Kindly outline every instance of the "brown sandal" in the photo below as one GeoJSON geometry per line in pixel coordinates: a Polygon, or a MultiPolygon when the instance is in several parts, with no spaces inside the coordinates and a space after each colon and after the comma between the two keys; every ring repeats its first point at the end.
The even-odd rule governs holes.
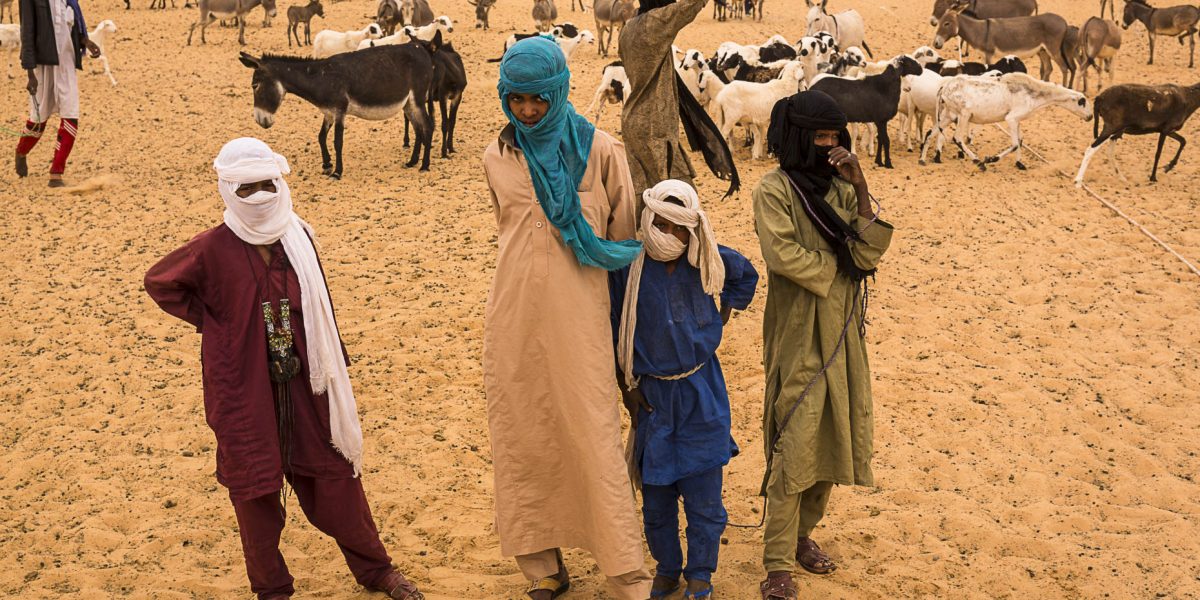
{"type": "Polygon", "coordinates": [[[760,591],[762,595],[762,600],[798,600],[798,591],[792,580],[791,572],[773,572],[768,574],[767,579],[760,583],[760,591]]]}
{"type": "Polygon", "coordinates": [[[396,600],[424,600],[423,594],[418,590],[417,586],[409,581],[398,571],[393,571],[378,584],[370,589],[387,594],[389,598],[396,600]]]}
{"type": "Polygon", "coordinates": [[[543,591],[549,592],[551,600],[557,598],[568,591],[571,585],[568,573],[562,558],[561,550],[556,550],[559,570],[556,574],[548,577],[544,577],[534,582],[530,588],[526,591],[526,596],[531,599],[535,598],[534,593],[543,591]]]}
{"type": "Polygon", "coordinates": [[[799,539],[797,548],[796,559],[801,566],[810,573],[820,575],[825,575],[836,571],[837,567],[826,553],[822,551],[815,541],[807,537],[803,537],[799,539]]]}

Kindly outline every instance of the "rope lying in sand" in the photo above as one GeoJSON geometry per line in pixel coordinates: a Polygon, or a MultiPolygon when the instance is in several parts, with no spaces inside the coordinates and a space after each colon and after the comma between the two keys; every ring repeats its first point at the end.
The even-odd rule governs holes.
{"type": "MultiPolygon", "coordinates": [[[[1184,263],[1191,272],[1200,276],[1200,270],[1195,265],[1150,231],[1115,205],[1098,194],[1084,183],[1079,186],[1090,195],[1118,215],[1134,226],[1150,239],[1184,263]]],[[[1036,150],[1022,142],[1022,147],[1027,150],[1044,163],[1050,165],[1049,161],[1036,150]]],[[[1071,179],[1071,175],[1051,165],[1055,172],[1064,178],[1071,179]]],[[[1007,133],[1005,129],[998,124],[994,124],[996,128],[1007,133]]]]}

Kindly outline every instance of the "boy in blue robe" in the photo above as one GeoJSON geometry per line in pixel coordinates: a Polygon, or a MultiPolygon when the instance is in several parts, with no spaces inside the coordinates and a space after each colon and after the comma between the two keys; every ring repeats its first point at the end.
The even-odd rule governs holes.
{"type": "Polygon", "coordinates": [[[645,531],[650,551],[658,563],[651,598],[667,597],[679,588],[681,574],[688,584],[684,599],[708,597],[712,592],[711,575],[716,568],[720,538],[728,519],[721,497],[723,466],[739,451],[731,436],[730,403],[717,355],[723,328],[733,309],[744,310],[753,298],[759,276],[749,261],[737,252],[717,244],[695,190],[683,181],[667,180],[645,191],[641,223],[644,251],[630,266],[610,273],[613,331],[617,332],[618,378],[634,429],[630,468],[640,473],[645,531]],[[678,501],[682,495],[687,522],[688,555],[685,569],[679,538],[678,501]]]}

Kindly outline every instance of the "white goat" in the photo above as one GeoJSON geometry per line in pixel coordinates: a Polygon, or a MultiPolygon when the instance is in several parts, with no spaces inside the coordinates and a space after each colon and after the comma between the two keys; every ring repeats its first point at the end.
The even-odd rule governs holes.
{"type": "Polygon", "coordinates": [[[934,129],[924,142],[920,161],[923,165],[929,143],[936,134],[939,154],[944,137],[943,130],[951,123],[957,121],[954,139],[957,146],[984,171],[987,164],[996,162],[1007,154],[1015,152],[1017,169],[1026,169],[1021,159],[1021,147],[1020,122],[1046,106],[1059,106],[1086,120],[1093,118],[1093,108],[1083,94],[1056,84],[1039,80],[1024,73],[1009,73],[999,77],[953,77],[944,82],[938,94],[934,129]],[[1007,123],[1011,139],[1010,146],[994,156],[981,158],[968,146],[965,123],[987,124],[1002,122],[1007,123]]]}
{"type": "Polygon", "coordinates": [[[20,24],[0,24],[0,51],[10,55],[7,61],[7,73],[9,78],[12,78],[11,70],[12,64],[12,57],[18,56],[21,44],[20,37],[20,24]]]}
{"type": "Polygon", "coordinates": [[[592,102],[587,109],[586,113],[594,113],[594,122],[599,123],[601,113],[607,104],[618,104],[623,106],[631,88],[627,75],[623,66],[618,64],[610,64],[603,69],[601,82],[598,87],[592,102]]]}
{"type": "Polygon", "coordinates": [[[111,72],[109,60],[109,53],[115,41],[115,34],[117,30],[115,23],[111,20],[102,20],[88,35],[90,40],[97,44],[100,49],[100,56],[97,58],[103,66],[103,73],[108,76],[111,84],[115,87],[117,82],[111,72]]]}
{"type": "Polygon", "coordinates": [[[938,94],[943,84],[947,79],[937,73],[925,69],[920,75],[904,77],[899,110],[901,128],[908,151],[912,151],[914,137],[920,143],[923,133],[924,121],[927,116],[931,117],[935,114],[938,94]]]}
{"type": "MultiPolygon", "coordinates": [[[[714,102],[716,115],[715,121],[727,141],[731,140],[731,133],[736,124],[746,124],[753,135],[752,159],[762,158],[764,153],[767,129],[772,109],[777,101],[795,94],[802,87],[803,75],[803,65],[798,61],[790,61],[783,70],[778,78],[766,83],[735,81],[727,85],[717,94],[714,102]]],[[[706,86],[709,78],[705,77],[706,86]]]]}
{"type": "Polygon", "coordinates": [[[444,15],[438,17],[433,21],[426,25],[421,27],[405,26],[402,31],[409,37],[427,42],[432,41],[438,32],[442,32],[443,40],[447,39],[447,35],[454,31],[453,24],[450,17],[444,15]]]}
{"type": "Polygon", "coordinates": [[[341,53],[355,51],[365,39],[378,39],[382,37],[382,31],[379,25],[374,22],[360,30],[346,32],[325,29],[319,32],[313,37],[312,48],[314,58],[325,58],[341,53]]]}

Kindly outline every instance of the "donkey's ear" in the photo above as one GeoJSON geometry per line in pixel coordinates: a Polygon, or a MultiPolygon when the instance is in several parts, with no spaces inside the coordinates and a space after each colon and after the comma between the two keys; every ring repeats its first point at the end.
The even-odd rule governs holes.
{"type": "Polygon", "coordinates": [[[435,52],[442,46],[443,42],[442,33],[439,28],[436,32],[433,38],[430,43],[430,49],[435,52]]]}
{"type": "Polygon", "coordinates": [[[260,60],[245,52],[239,52],[239,61],[248,68],[255,69],[260,68],[260,60]]]}

